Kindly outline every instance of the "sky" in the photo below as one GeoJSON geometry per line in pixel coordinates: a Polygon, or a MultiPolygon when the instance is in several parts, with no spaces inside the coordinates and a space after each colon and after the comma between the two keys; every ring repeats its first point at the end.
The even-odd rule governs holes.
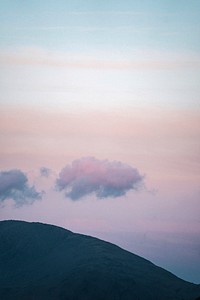
{"type": "Polygon", "coordinates": [[[44,222],[61,226],[73,231],[95,236],[109,241],[146,258],[186,280],[200,284],[200,188],[199,184],[200,140],[200,108],[199,104],[200,86],[200,2],[196,0],[146,0],[134,1],[60,0],[36,1],[0,0],[0,90],[0,220],[13,219],[44,222]]]}

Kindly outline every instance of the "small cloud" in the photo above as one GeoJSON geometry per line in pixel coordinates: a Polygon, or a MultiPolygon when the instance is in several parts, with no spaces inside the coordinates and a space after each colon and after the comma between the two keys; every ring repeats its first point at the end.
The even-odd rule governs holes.
{"type": "Polygon", "coordinates": [[[51,169],[50,169],[46,167],[41,167],[40,170],[40,174],[43,178],[44,177],[48,178],[51,173],[51,169]]]}
{"type": "Polygon", "coordinates": [[[87,195],[94,193],[97,198],[118,197],[125,195],[128,191],[133,189],[136,190],[140,187],[143,182],[143,177],[138,171],[138,170],[126,164],[117,161],[99,160],[93,157],[87,157],[77,160],[73,161],[71,165],[68,165],[62,169],[56,181],[56,186],[59,191],[65,190],[66,191],[65,195],[73,200],[77,200],[87,195]]]}
{"type": "Polygon", "coordinates": [[[16,206],[20,206],[24,204],[30,204],[34,202],[35,200],[40,199],[42,198],[43,192],[37,192],[34,185],[29,187],[28,183],[28,179],[26,175],[22,171],[17,169],[12,169],[14,170],[5,171],[1,171],[0,174],[0,202],[2,202],[6,200],[7,199],[12,199],[16,202],[16,206]]]}

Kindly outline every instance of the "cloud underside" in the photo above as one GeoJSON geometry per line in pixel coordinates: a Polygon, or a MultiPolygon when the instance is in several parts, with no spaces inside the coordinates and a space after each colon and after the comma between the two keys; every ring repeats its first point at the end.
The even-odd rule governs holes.
{"type": "Polygon", "coordinates": [[[78,160],[73,161],[71,165],[67,165],[66,167],[62,169],[56,182],[56,186],[59,191],[65,191],[66,196],[73,200],[78,200],[83,197],[91,194],[95,194],[97,198],[118,197],[125,195],[128,191],[133,189],[136,190],[142,185],[143,180],[143,176],[139,174],[138,170],[126,164],[117,161],[99,160],[92,157],[86,157],[78,160]]]}
{"type": "Polygon", "coordinates": [[[29,186],[27,176],[22,171],[17,169],[12,169],[14,170],[4,171],[0,172],[0,202],[4,202],[5,200],[10,199],[14,200],[16,204],[16,206],[20,206],[24,204],[32,204],[35,200],[40,199],[41,199],[42,195],[42,193],[37,191],[34,186],[29,186]]]}

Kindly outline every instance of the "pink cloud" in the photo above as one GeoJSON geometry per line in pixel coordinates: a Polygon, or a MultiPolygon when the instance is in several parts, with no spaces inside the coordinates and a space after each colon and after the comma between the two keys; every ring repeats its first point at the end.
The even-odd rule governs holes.
{"type": "Polygon", "coordinates": [[[87,157],[77,160],[73,161],[71,165],[67,165],[66,167],[62,169],[56,182],[56,185],[59,191],[66,190],[66,196],[73,200],[77,200],[85,196],[90,194],[95,193],[97,198],[118,197],[125,195],[129,190],[133,189],[137,190],[142,182],[144,177],[139,174],[138,170],[126,164],[117,161],[99,160],[93,157],[87,157]]]}

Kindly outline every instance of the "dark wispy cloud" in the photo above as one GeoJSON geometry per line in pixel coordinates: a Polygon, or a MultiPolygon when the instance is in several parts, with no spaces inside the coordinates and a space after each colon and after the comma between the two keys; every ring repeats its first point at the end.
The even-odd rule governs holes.
{"type": "Polygon", "coordinates": [[[46,167],[41,167],[40,170],[40,175],[44,177],[49,177],[49,176],[51,173],[51,169],[50,169],[46,167]]]}
{"type": "Polygon", "coordinates": [[[59,191],[65,190],[65,195],[73,200],[77,200],[87,195],[94,193],[97,198],[118,197],[125,195],[129,190],[133,189],[137,190],[141,185],[143,181],[143,177],[138,171],[138,170],[126,164],[117,161],[99,160],[93,157],[86,157],[78,160],[73,161],[71,165],[68,165],[62,169],[56,181],[56,186],[59,191]]]}
{"type": "Polygon", "coordinates": [[[38,192],[35,188],[35,186],[29,186],[27,176],[22,171],[17,169],[12,169],[14,170],[5,171],[1,171],[0,174],[0,202],[2,202],[7,199],[13,199],[18,207],[24,204],[28,204],[33,203],[33,201],[37,199],[41,199],[43,192],[38,192]]]}

